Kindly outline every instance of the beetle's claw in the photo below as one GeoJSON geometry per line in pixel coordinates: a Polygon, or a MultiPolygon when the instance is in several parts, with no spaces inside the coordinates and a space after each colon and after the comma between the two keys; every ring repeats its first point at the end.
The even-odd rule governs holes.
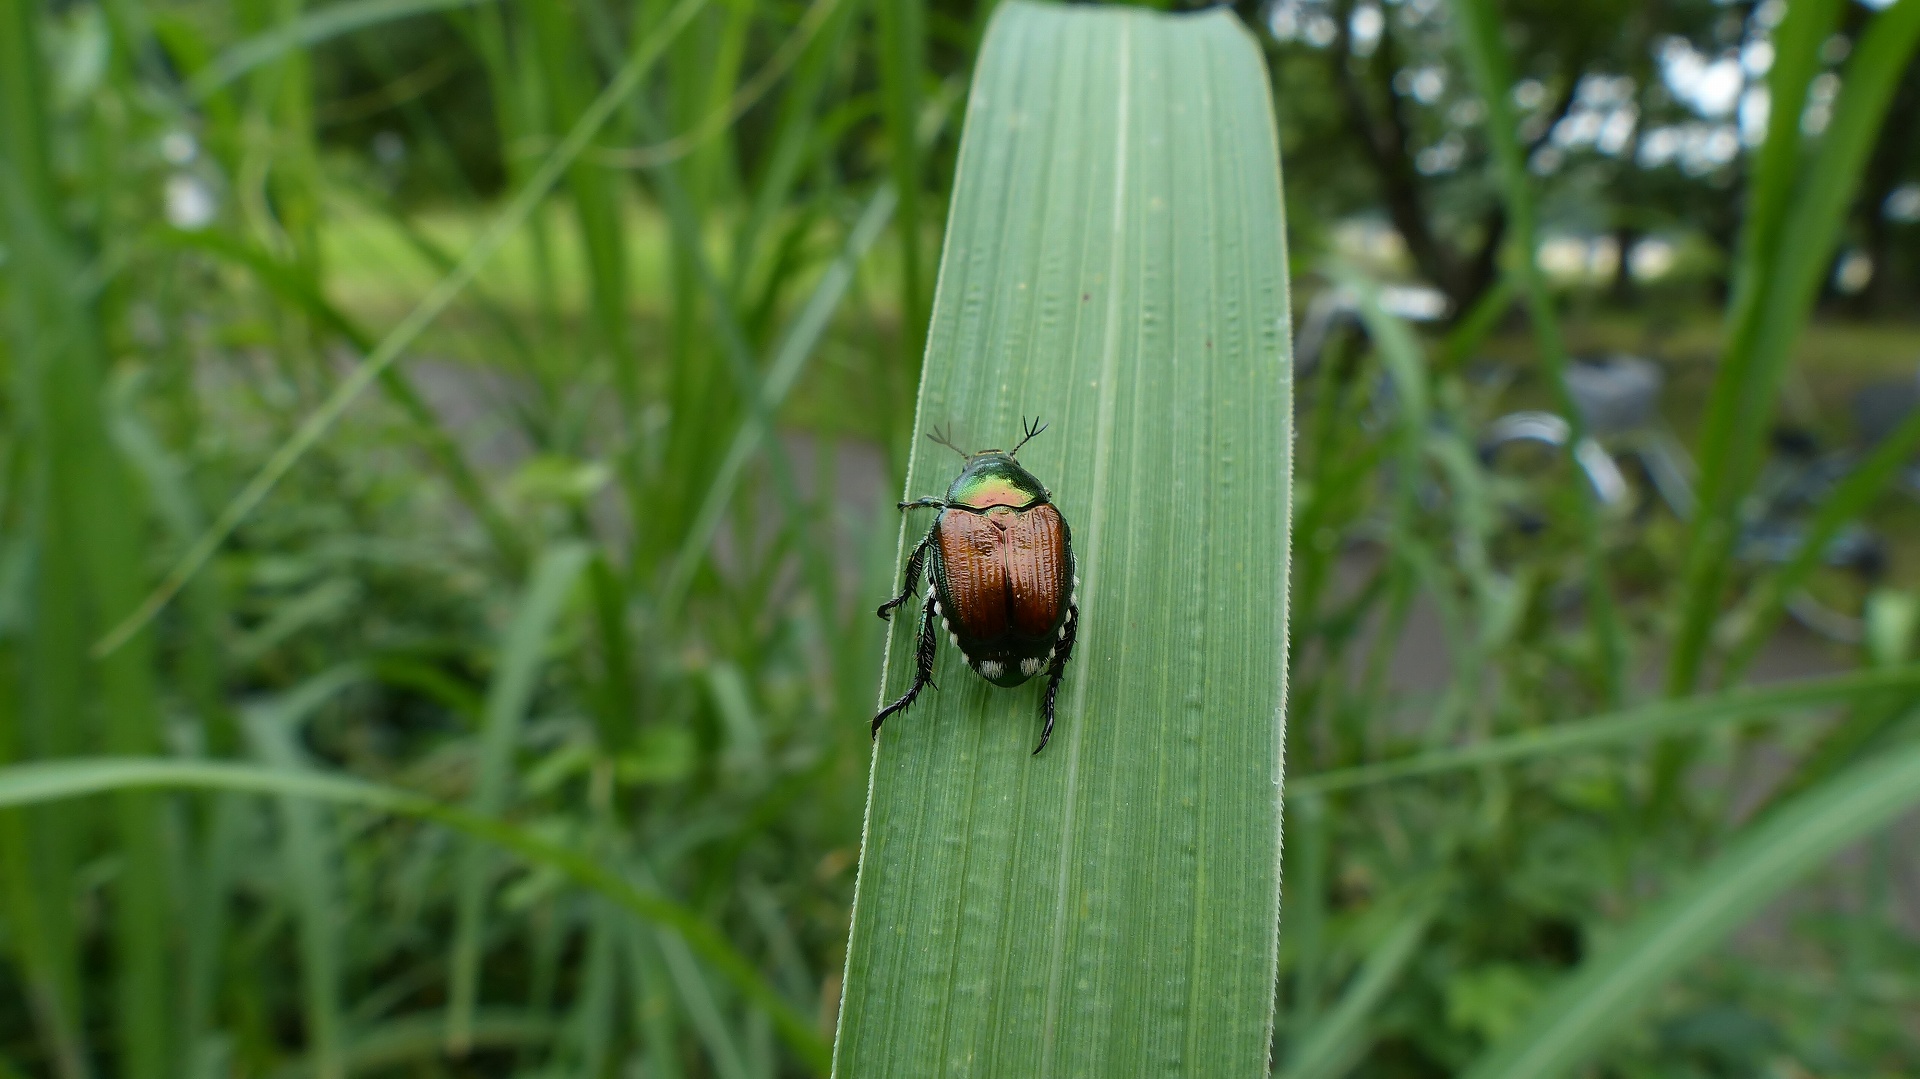
{"type": "Polygon", "coordinates": [[[879,618],[884,621],[890,621],[891,610],[904,605],[911,598],[918,598],[917,588],[910,588],[898,598],[884,603],[877,608],[876,613],[879,618]]]}

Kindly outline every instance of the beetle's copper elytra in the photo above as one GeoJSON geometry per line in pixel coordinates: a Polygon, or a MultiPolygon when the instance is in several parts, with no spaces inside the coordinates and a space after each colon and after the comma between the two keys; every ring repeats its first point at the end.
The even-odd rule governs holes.
{"type": "Polygon", "coordinates": [[[1054,725],[1056,695],[1077,634],[1075,565],[1068,525],[1043,484],[1015,460],[1018,450],[1045,428],[1037,422],[1023,425],[1023,439],[1010,451],[963,452],[937,430],[928,437],[960,453],[966,464],[943,498],[925,497],[899,504],[902,510],[925,506],[941,512],[908,557],[903,591],[878,609],[882,619],[915,595],[923,572],[929,585],[917,640],[915,679],[906,694],[880,711],[871,724],[875,738],[887,717],[907,709],[931,681],[938,634],[944,631],[976,672],[998,686],[1014,687],[1045,671],[1049,674],[1043,707],[1044,727],[1036,754],[1047,745],[1054,725]]]}

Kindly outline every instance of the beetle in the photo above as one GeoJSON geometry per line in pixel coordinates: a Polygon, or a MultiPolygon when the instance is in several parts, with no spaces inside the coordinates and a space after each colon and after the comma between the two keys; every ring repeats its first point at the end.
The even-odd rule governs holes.
{"type": "Polygon", "coordinates": [[[997,686],[1013,688],[1046,670],[1048,678],[1043,707],[1044,727],[1035,755],[1045,748],[1054,728],[1056,696],[1076,640],[1078,580],[1069,527],[1043,483],[1015,460],[1020,449],[1045,429],[1044,424],[1022,420],[1022,439],[1010,450],[963,451],[936,428],[927,437],[961,455],[965,465],[943,497],[927,496],[899,504],[899,509],[936,508],[940,512],[907,558],[903,591],[877,608],[882,620],[916,595],[923,573],[928,586],[917,635],[915,677],[908,691],[873,717],[872,730],[875,739],[888,716],[907,710],[932,679],[938,634],[943,629],[974,671],[997,686]]]}

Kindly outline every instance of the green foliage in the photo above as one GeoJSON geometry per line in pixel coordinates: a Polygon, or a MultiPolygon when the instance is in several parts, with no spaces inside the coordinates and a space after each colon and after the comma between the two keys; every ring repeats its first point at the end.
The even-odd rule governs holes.
{"type": "MultiPolygon", "coordinates": [[[[107,791],[161,788],[191,788],[279,795],[289,806],[323,800],[356,805],[386,813],[423,818],[509,851],[603,895],[644,920],[670,927],[749,998],[768,1008],[801,1057],[811,1064],[824,1064],[824,1047],[809,1026],[762,976],[695,912],[638,886],[590,856],[525,828],[403,790],[337,776],[226,763],[173,762],[137,759],[78,759],[56,763],[18,766],[0,773],[0,807],[30,806],[107,791]]],[[[282,703],[265,723],[294,721],[317,694],[309,690],[304,697],[282,703]]],[[[290,859],[311,864],[324,856],[307,841],[292,841],[290,859]]],[[[324,897],[308,896],[316,905],[324,897]]]]}
{"type": "MultiPolygon", "coordinates": [[[[1739,500],[1759,471],[1767,429],[1795,342],[1806,325],[1867,157],[1879,132],[1894,89],[1920,47],[1920,2],[1901,0],[1874,19],[1845,68],[1832,125],[1804,170],[1792,149],[1799,133],[1789,121],[1796,110],[1784,109],[1785,121],[1772,124],[1756,187],[1756,210],[1751,218],[1732,310],[1728,353],[1720,365],[1702,439],[1702,515],[1692,532],[1684,587],[1677,600],[1683,621],[1668,682],[1670,692],[1686,692],[1698,678],[1726,579],[1725,568],[1734,543],[1739,500]]],[[[1804,100],[1812,63],[1782,63],[1771,84],[1775,98],[1787,104],[1804,100]]],[[[1812,49],[1790,35],[1789,58],[1812,49]]],[[[1810,36],[1817,24],[1795,32],[1810,36]]]]}
{"type": "MultiPolygon", "coordinates": [[[[1905,772],[1912,731],[1902,644],[1877,648],[1887,670],[1670,700],[1574,723],[1613,699],[1622,673],[1600,641],[1618,597],[1626,652],[1665,648],[1677,620],[1676,676],[1689,685],[1694,614],[1659,609],[1664,590],[1633,587],[1635,565],[1672,565],[1678,553],[1645,524],[1593,515],[1583,478],[1563,461],[1529,486],[1473,468],[1461,432],[1482,428],[1502,401],[1410,352],[1418,346],[1369,302],[1366,284],[1354,280],[1377,353],[1330,358],[1308,396],[1314,417],[1303,460],[1301,595],[1291,796],[1313,806],[1297,877],[1314,889],[1301,940],[1283,918],[1282,1030],[1290,1066],[1305,1075],[1422,1065],[1477,1075],[1565,1075],[1599,1060],[1623,1074],[1688,1075],[1708,1027],[1724,1052],[1754,1068],[1770,1054],[1822,1059],[1862,1075],[1914,1048],[1876,1046],[1863,1026],[1817,1049],[1793,1028],[1787,995],[1749,983],[1733,1001],[1713,1005],[1670,984],[1821,860],[1914,804],[1905,772]],[[1413,590],[1430,596],[1462,662],[1415,738],[1382,721],[1382,642],[1400,639],[1413,590]],[[1373,575],[1344,606],[1321,600],[1339,530],[1384,538],[1373,575]],[[1500,506],[1529,488],[1555,522],[1539,536],[1505,534],[1500,506]],[[1843,718],[1816,742],[1753,720],[1838,704],[1843,718]],[[1394,425],[1354,431],[1371,378],[1395,387],[1394,425]],[[1753,775],[1753,754],[1762,741],[1799,759],[1800,772],[1776,783],[1753,775]],[[1397,467],[1356,493],[1349,462],[1390,458],[1397,467]],[[1630,1020],[1655,1003],[1677,1019],[1624,1036],[1630,1020]],[[1321,1003],[1329,965],[1352,971],[1336,1004],[1321,1003]],[[1603,763],[1579,754],[1602,745],[1629,749],[1603,763]],[[1736,739],[1706,737],[1731,721],[1745,725],[1736,739]],[[1662,902],[1644,901],[1647,877],[1659,880],[1662,902]],[[1414,777],[1434,777],[1437,791],[1406,789],[1414,777]],[[1424,748],[1395,758],[1392,744],[1424,748]],[[1308,760],[1327,770],[1299,775],[1308,760]]],[[[1781,364],[1804,323],[1839,223],[1843,179],[1856,172],[1892,79],[1884,65],[1911,51],[1906,12],[1897,7],[1870,23],[1844,82],[1856,114],[1833,125],[1806,167],[1808,202],[1785,197],[1802,156],[1767,147],[1761,166],[1789,170],[1755,195],[1780,223],[1750,222],[1759,238],[1735,271],[1735,315],[1769,322],[1751,346],[1781,364]]],[[[1500,20],[1489,4],[1456,8],[1453,25],[1492,118],[1489,134],[1521,252],[1510,268],[1551,362],[1557,314],[1531,265],[1527,226],[1538,170],[1524,169],[1503,107],[1509,80],[1500,20]]],[[[1897,443],[1870,456],[1818,516],[1815,536],[1830,536],[1883,490],[1904,452],[1897,443]]],[[[1742,608],[1740,664],[1777,631],[1782,602],[1819,556],[1814,545],[1742,608]]],[[[1742,395],[1746,472],[1718,480],[1736,503],[1750,487],[1769,393],[1723,365],[1718,389],[1742,395]]],[[[1708,417],[1701,458],[1713,463],[1744,435],[1708,417]]],[[[1487,322],[1464,318],[1444,354],[1465,355],[1487,322]]],[[[1775,79],[1810,78],[1814,67],[1787,55],[1775,79]]],[[[1789,106],[1774,131],[1799,143],[1798,108],[1789,106]]],[[[1721,546],[1711,565],[1727,581],[1730,546],[1721,546]]],[[[1795,27],[1819,9],[1795,5],[1795,27]]]]}
{"type": "Polygon", "coordinates": [[[1920,803],[1920,745],[1909,745],[1883,758],[1861,763],[1780,810],[1742,836],[1666,902],[1637,919],[1607,951],[1558,988],[1521,1029],[1499,1040],[1499,1049],[1468,1074],[1477,1078],[1562,1075],[1593,1052],[1597,1042],[1648,1001],[1650,993],[1685,965],[1713,947],[1807,869],[1920,803]]]}
{"type": "MultiPolygon", "coordinates": [[[[827,542],[831,529],[866,535],[874,506],[846,499],[822,440],[811,472],[790,464],[774,416],[825,354],[842,380],[894,369],[892,310],[866,300],[861,270],[903,198],[840,148],[882,132],[861,73],[875,46],[849,0],[779,10],[685,2],[637,9],[396,3],[223,11],[201,5],[56,12],[9,4],[1,287],[9,304],[6,413],[0,504],[4,760],[52,761],[105,752],[161,756],[162,779],[102,779],[125,833],[101,832],[88,805],[31,799],[0,815],[7,981],[33,1002],[32,1027],[0,1027],[0,1054],[55,1074],[347,1073],[367,1066],[532,1067],[595,1073],[629,1065],[763,1075],[825,1068],[821,987],[843,948],[857,818],[858,725],[845,687],[870,682],[878,641],[861,589],[878,575],[878,544],[827,542]],[[486,223],[447,233],[413,203],[418,183],[391,183],[327,141],[337,101],[313,100],[335,58],[380,67],[385,45],[426,25],[462,44],[454,62],[479,65],[509,191],[489,206],[487,162],[467,158],[470,120],[419,107],[403,69],[378,89],[402,167],[445,183],[433,212],[486,223]],[[381,222],[430,275],[425,291],[367,308],[327,234],[334,213],[381,222]],[[666,309],[631,295],[623,221],[665,208],[682,302],[666,309]],[[327,799],[466,827],[527,863],[312,802],[327,799]],[[150,786],[221,790],[221,778],[167,779],[166,767],[226,769],[250,755],[273,765],[275,780],[224,794],[156,795],[150,786]],[[110,938],[75,914],[81,900],[116,913],[110,938]],[[95,982],[125,993],[111,1029],[95,982]],[[325,785],[346,773],[374,779],[350,790],[325,785]]],[[[952,90],[931,81],[906,133],[921,154],[938,147],[952,90]]]]}
{"type": "MultiPolygon", "coordinates": [[[[1288,168],[1289,244],[1282,246],[1259,68],[1228,21],[1009,9],[979,76],[962,163],[956,136],[992,3],[118,0],[0,7],[0,1075],[792,1075],[825,1073],[837,1019],[845,1075],[941,1069],[1030,1074],[1036,1032],[1052,1031],[1051,1068],[1361,1074],[1910,1075],[1920,950],[1897,915],[1910,852],[1884,824],[1913,802],[1912,521],[1890,506],[1920,433],[1912,417],[1837,484],[1788,562],[1763,570],[1725,557],[1776,414],[1799,420],[1852,387],[1805,343],[1809,322],[1906,299],[1920,232],[1884,209],[1914,171],[1916,3],[1241,3],[1265,50],[1288,168]],[[888,727],[878,752],[857,932],[850,925],[886,592],[914,432],[937,422],[992,442],[1037,410],[1055,425],[1026,451],[1077,529],[1089,617],[1053,746],[1030,760],[1040,689],[992,690],[944,658],[939,689],[888,727]],[[1551,454],[1525,475],[1483,460],[1476,439],[1496,414],[1564,403],[1552,366],[1610,322],[1669,364],[1676,426],[1705,466],[1701,520],[1594,513],[1580,474],[1551,454]],[[1286,252],[1303,302],[1332,278],[1355,296],[1365,323],[1301,380],[1292,451],[1278,398],[1185,377],[1189,358],[1281,317],[1286,252]],[[1650,133],[1720,123],[1669,91],[1662,51],[1681,43],[1709,62],[1769,45],[1767,140],[1706,168],[1645,164],[1650,133]],[[1799,648],[1822,673],[1780,682],[1783,611],[1822,574],[1823,541],[1867,514],[1892,541],[1895,570],[1868,602],[1862,643],[1799,648]],[[1534,233],[1674,240],[1676,279],[1575,285],[1530,271],[1534,233]],[[1452,322],[1429,333],[1397,321],[1367,266],[1326,262],[1357,215],[1394,224],[1412,271],[1450,294],[1452,322]],[[1267,1046],[1280,612],[1269,600],[1291,558],[1287,881],[1267,1046]],[[1638,125],[1616,153],[1563,137],[1598,91],[1630,104],[1638,125]],[[1870,293],[1837,299],[1830,270],[1843,247],[1876,260],[1870,293]],[[1132,43],[1042,63],[1070,23],[1132,43]],[[1110,228],[1119,133],[1129,147],[1119,239],[1110,228]],[[1279,549],[1290,455],[1297,544],[1279,549]],[[1726,282],[1725,340],[1698,328],[1726,282]]],[[[914,495],[947,478],[938,456],[912,462],[914,495]]]]}

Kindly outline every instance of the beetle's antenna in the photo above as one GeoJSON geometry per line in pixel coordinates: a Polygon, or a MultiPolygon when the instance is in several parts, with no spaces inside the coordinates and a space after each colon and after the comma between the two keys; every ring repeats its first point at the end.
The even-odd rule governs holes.
{"type": "Polygon", "coordinates": [[[936,427],[927,432],[927,437],[932,441],[953,450],[965,459],[969,456],[966,452],[959,447],[942,431],[936,427]]]}
{"type": "Polygon", "coordinates": [[[1009,452],[1009,456],[1017,455],[1020,448],[1033,438],[1046,429],[1046,425],[1041,423],[1037,417],[1030,423],[1023,417],[1022,425],[1023,431],[1023,439],[1009,452]]]}

